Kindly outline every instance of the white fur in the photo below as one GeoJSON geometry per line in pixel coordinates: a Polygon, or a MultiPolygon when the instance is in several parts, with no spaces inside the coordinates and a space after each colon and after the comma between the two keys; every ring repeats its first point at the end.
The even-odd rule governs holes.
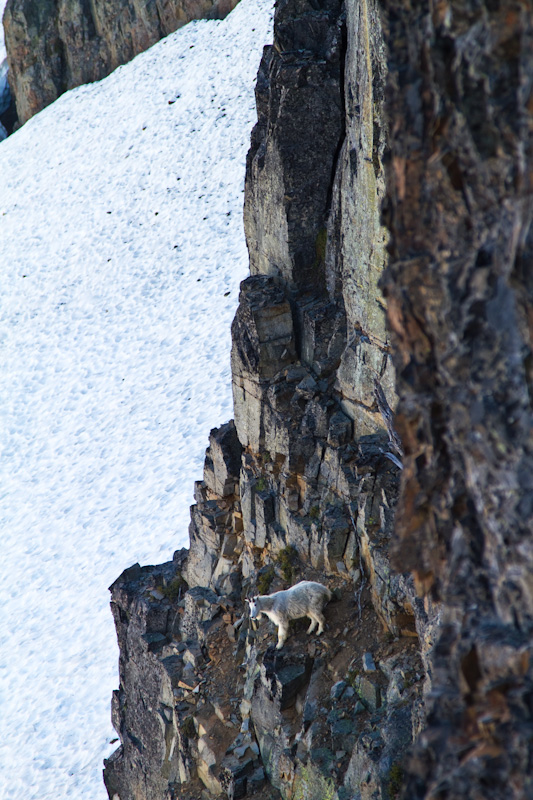
{"type": "Polygon", "coordinates": [[[281,649],[287,638],[290,620],[307,616],[312,620],[307,632],[311,634],[318,624],[317,636],[323,632],[325,622],[322,610],[325,603],[331,599],[331,593],[329,589],[318,582],[302,581],[287,590],[279,591],[270,595],[258,596],[246,599],[249,605],[250,619],[256,619],[259,614],[265,614],[278,628],[278,638],[277,649],[281,649]]]}

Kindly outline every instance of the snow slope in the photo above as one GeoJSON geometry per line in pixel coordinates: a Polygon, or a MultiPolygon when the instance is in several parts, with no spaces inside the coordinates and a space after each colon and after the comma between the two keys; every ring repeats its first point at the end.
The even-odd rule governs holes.
{"type": "Polygon", "coordinates": [[[98,800],[106,797],[101,778],[102,760],[116,748],[109,717],[111,691],[118,686],[116,642],[106,587],[130,564],[163,562],[186,543],[194,479],[200,479],[209,430],[232,417],[229,359],[231,321],[236,307],[239,282],[247,275],[247,256],[242,226],[244,162],[255,113],[253,89],[263,46],[271,37],[271,0],[243,0],[224,22],[192,22],[101,82],[69,91],[0,145],[0,448],[0,520],[2,540],[0,655],[0,799],[5,800],[98,800]]]}

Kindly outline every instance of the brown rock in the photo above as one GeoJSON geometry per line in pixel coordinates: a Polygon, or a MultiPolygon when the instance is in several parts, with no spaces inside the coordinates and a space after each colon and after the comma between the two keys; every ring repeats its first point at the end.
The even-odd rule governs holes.
{"type": "Polygon", "coordinates": [[[117,67],[127,62],[162,38],[193,19],[208,18],[224,18],[239,0],[177,0],[149,2],[145,0],[135,0],[131,3],[113,0],[97,3],[88,3],[81,0],[8,0],[3,19],[11,90],[15,98],[19,120],[22,124],[68,89],[85,83],[102,79],[117,67]]]}

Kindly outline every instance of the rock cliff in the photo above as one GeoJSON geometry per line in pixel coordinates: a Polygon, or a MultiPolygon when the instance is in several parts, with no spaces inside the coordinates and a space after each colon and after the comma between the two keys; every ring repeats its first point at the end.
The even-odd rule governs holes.
{"type": "Polygon", "coordinates": [[[212,796],[309,798],[392,797],[398,790],[404,756],[423,715],[424,662],[431,637],[433,611],[416,598],[410,578],[391,572],[388,554],[400,473],[376,395],[385,411],[396,402],[384,303],[378,284],[385,265],[387,234],[380,221],[380,205],[386,189],[382,164],[387,128],[384,111],[386,69],[384,44],[375,4],[331,0],[319,5],[300,0],[277,3],[274,45],[265,49],[256,87],[258,118],[248,155],[244,215],[251,276],[243,282],[232,334],[232,367],[235,420],[211,432],[202,482],[197,482],[191,515],[190,547],[164,566],[129,570],[112,586],[112,604],[121,648],[120,687],[113,700],[113,718],[122,746],[106,764],[105,779],[110,798],[198,798],[202,789],[212,796]],[[255,629],[245,611],[244,596],[282,589],[304,578],[324,581],[335,593],[326,611],[327,629],[322,637],[308,636],[297,622],[283,650],[275,650],[275,630],[265,621],[255,629]]]}
{"type": "Polygon", "coordinates": [[[533,547],[532,303],[533,75],[533,7],[485,2],[439,3],[431,11],[422,4],[385,3],[389,52],[388,100],[391,156],[385,216],[391,233],[390,262],[384,281],[400,401],[396,422],[406,452],[396,521],[396,564],[413,572],[420,592],[439,600],[443,610],[433,657],[433,690],[428,722],[409,768],[408,798],[523,798],[533,796],[531,723],[532,719],[533,547]]]}
{"type": "Polygon", "coordinates": [[[243,282],[232,334],[234,419],[211,431],[202,481],[196,482],[189,545],[165,565],[128,568],[110,588],[120,648],[120,684],[111,707],[121,746],[105,765],[104,780],[112,800],[215,797],[302,800],[393,798],[531,797],[531,674],[533,459],[531,398],[532,330],[531,242],[533,17],[524,4],[502,11],[497,3],[409,4],[368,0],[278,0],[273,45],[265,49],[256,89],[258,117],[247,162],[244,217],[252,275],[243,282]],[[275,628],[266,620],[255,625],[246,612],[244,597],[285,588],[301,579],[320,580],[333,590],[322,637],[306,634],[304,621],[294,623],[283,650],[275,650],[275,628]]]}
{"type": "Polygon", "coordinates": [[[15,98],[17,113],[21,125],[67,90],[85,83],[99,80],[167,35],[193,19],[210,18],[222,18],[237,4],[238,0],[171,0],[152,2],[148,0],[94,2],[89,0],[7,0],[3,20],[11,90],[15,98]]]}

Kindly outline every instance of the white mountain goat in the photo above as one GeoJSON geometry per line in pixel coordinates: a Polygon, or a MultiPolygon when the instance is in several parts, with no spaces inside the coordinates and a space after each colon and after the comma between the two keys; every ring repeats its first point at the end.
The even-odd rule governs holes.
{"type": "Polygon", "coordinates": [[[307,632],[311,634],[318,624],[317,636],[323,632],[325,622],[322,610],[325,603],[331,600],[332,595],[329,589],[318,582],[302,581],[286,590],[276,592],[270,595],[258,596],[245,599],[249,606],[250,619],[255,620],[259,614],[265,614],[278,628],[278,638],[277,649],[281,649],[287,638],[290,620],[307,616],[312,620],[307,632]]]}

